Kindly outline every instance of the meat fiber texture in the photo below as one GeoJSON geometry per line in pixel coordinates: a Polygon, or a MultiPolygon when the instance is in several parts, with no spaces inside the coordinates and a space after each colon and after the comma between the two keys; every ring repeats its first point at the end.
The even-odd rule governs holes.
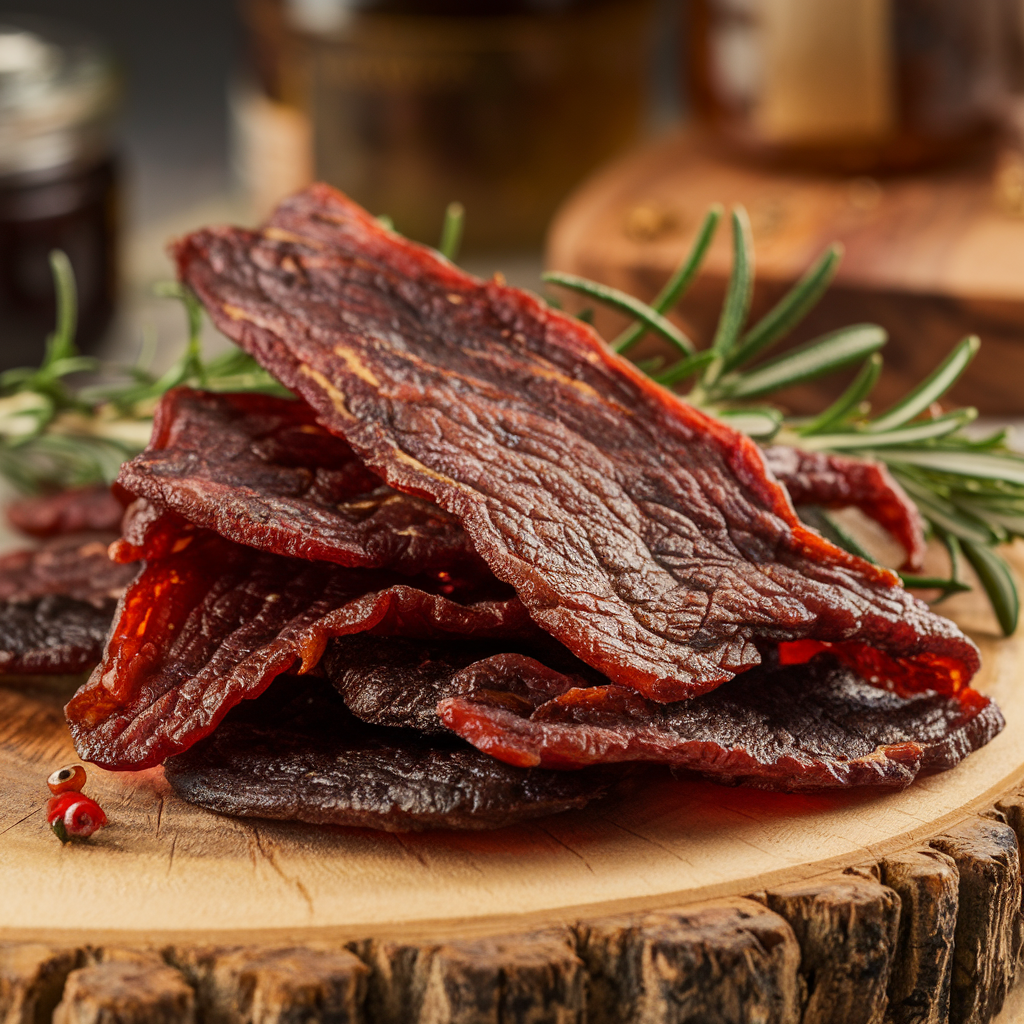
{"type": "Polygon", "coordinates": [[[1003,719],[996,705],[970,688],[951,698],[927,692],[904,697],[869,685],[827,653],[799,667],[777,666],[771,659],[709,693],[672,704],[653,703],[631,689],[595,682],[592,671],[566,654],[554,662],[550,652],[534,646],[531,656],[491,642],[407,642],[364,635],[331,640],[321,666],[353,713],[371,724],[435,731],[438,722],[483,751],[513,766],[567,769],[622,762],[652,761],[720,783],[797,791],[868,785],[902,789],[920,772],[949,769],[1001,731],[1003,719]]]}
{"type": "MultiPolygon", "coordinates": [[[[154,509],[170,512],[199,527],[207,527],[234,541],[279,554],[369,568],[391,568],[405,574],[480,562],[456,520],[433,504],[387,487],[361,464],[349,446],[317,424],[313,411],[303,403],[257,394],[213,394],[182,387],[168,393],[157,408],[151,440],[145,451],[122,467],[118,480],[120,493],[148,502],[154,509]]],[[[159,556],[157,518],[151,515],[140,533],[138,508],[124,531],[129,544],[114,554],[121,560],[159,556]]]]}
{"type": "Polygon", "coordinates": [[[117,601],[138,571],[138,566],[114,564],[106,553],[115,534],[90,532],[55,535],[39,548],[15,551],[0,557],[0,675],[49,675],[74,674],[93,668],[100,660],[117,601]]]}
{"type": "Polygon", "coordinates": [[[208,735],[236,703],[259,696],[277,676],[294,669],[307,672],[316,666],[330,637],[365,631],[415,637],[450,635],[521,638],[538,632],[518,600],[496,581],[483,585],[453,581],[447,573],[407,578],[389,572],[357,569],[259,552],[203,529],[185,535],[170,555],[150,562],[127,590],[118,607],[103,660],[67,705],[66,714],[79,755],[106,768],[139,769],[156,765],[208,735]]]}
{"type": "Polygon", "coordinates": [[[579,807],[603,795],[627,773],[608,768],[568,772],[510,766],[456,739],[425,738],[410,731],[370,727],[352,717],[329,685],[320,679],[284,677],[260,701],[235,708],[214,734],[166,763],[166,777],[179,797],[219,813],[381,829],[399,832],[441,827],[451,829],[490,829],[579,807]]]}
{"type": "Polygon", "coordinates": [[[953,624],[904,591],[896,575],[838,549],[799,521],[787,496],[750,440],[659,387],[606,347],[589,327],[547,307],[528,293],[468,276],[435,252],[399,237],[335,190],[315,185],[282,204],[262,231],[227,228],[195,232],[174,248],[181,277],[200,296],[217,325],[316,411],[321,424],[345,439],[366,466],[398,491],[427,498],[457,518],[496,577],[512,585],[535,622],[613,682],[665,703],[704,693],[761,662],[761,647],[792,644],[790,660],[830,647],[877,685],[905,693],[928,690],[955,695],[979,667],[977,649],[953,624]]]}

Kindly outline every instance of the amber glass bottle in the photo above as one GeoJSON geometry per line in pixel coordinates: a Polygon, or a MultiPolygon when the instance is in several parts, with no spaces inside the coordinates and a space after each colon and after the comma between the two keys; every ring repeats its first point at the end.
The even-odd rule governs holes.
{"type": "Polygon", "coordinates": [[[74,268],[79,296],[79,344],[87,351],[101,338],[113,311],[116,283],[116,168],[111,153],[111,120],[118,88],[110,61],[93,42],[72,30],[51,23],[0,18],[0,368],[39,363],[45,338],[54,326],[55,304],[49,254],[55,248],[65,250],[74,268]]]}
{"type": "Polygon", "coordinates": [[[1020,8],[1000,0],[692,0],[689,27],[689,90],[697,114],[726,147],[756,161],[858,173],[916,168],[966,154],[993,135],[1005,102],[1010,43],[1020,35],[1020,8]]]}
{"type": "Polygon", "coordinates": [[[637,139],[646,111],[647,60],[652,4],[646,0],[505,0],[498,2],[379,0],[248,0],[245,8],[257,66],[268,96],[307,110],[313,125],[316,176],[339,186],[370,209],[392,217],[398,229],[414,237],[435,241],[447,202],[457,198],[467,207],[466,244],[479,249],[537,244],[557,203],[590,169],[637,139]]]}

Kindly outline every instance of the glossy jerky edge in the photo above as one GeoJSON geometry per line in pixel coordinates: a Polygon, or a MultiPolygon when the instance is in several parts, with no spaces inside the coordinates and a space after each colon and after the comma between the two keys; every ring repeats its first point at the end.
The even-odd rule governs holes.
{"type": "Polygon", "coordinates": [[[496,576],[513,584],[536,621],[609,678],[664,702],[703,692],[760,662],[755,640],[853,642],[850,659],[869,643],[900,664],[901,678],[879,684],[956,692],[978,669],[977,649],[957,629],[900,588],[896,575],[843,552],[800,523],[783,488],[769,474],[754,442],[681,401],[607,349],[589,328],[498,282],[480,283],[431,251],[387,231],[370,215],[327,186],[314,186],[282,204],[262,233],[223,228],[195,233],[176,245],[179,273],[205,303],[217,325],[317,410],[323,423],[346,438],[367,464],[399,490],[428,497],[459,518],[496,576]]]}
{"type": "MultiPolygon", "coordinates": [[[[298,666],[303,673],[314,669],[330,637],[368,630],[411,636],[434,636],[449,633],[482,636],[529,636],[538,631],[517,599],[489,596],[476,582],[462,586],[431,577],[405,578],[381,571],[355,569],[279,556],[241,546],[208,531],[195,531],[181,549],[149,563],[121,598],[102,662],[66,706],[66,716],[79,756],[110,769],[136,769],[153,766],[209,734],[234,704],[258,696],[277,676],[298,666]],[[449,599],[450,592],[466,603],[449,599]]],[[[505,587],[495,581],[492,592],[505,587]]]]}

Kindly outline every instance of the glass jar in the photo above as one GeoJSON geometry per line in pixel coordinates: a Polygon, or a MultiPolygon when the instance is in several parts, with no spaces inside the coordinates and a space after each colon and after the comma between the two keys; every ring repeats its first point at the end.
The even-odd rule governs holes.
{"type": "Polygon", "coordinates": [[[644,125],[647,95],[647,47],[653,4],[647,0],[506,0],[489,3],[443,0],[414,3],[397,0],[250,0],[247,7],[256,66],[269,97],[306,110],[312,123],[315,175],[341,188],[374,212],[390,215],[400,232],[436,243],[446,205],[456,199],[466,206],[466,246],[479,249],[537,245],[557,204],[588,171],[634,141],[644,125]]]}
{"type": "Polygon", "coordinates": [[[758,161],[856,173],[908,169],[963,155],[993,136],[1006,98],[1008,42],[1020,31],[1014,20],[1020,16],[1008,0],[693,0],[689,28],[689,86],[695,113],[728,149],[758,161]]]}
{"type": "Polygon", "coordinates": [[[0,368],[37,364],[55,320],[55,295],[48,254],[56,248],[66,251],[75,272],[79,298],[79,344],[85,351],[97,345],[113,313],[117,279],[116,252],[117,175],[111,149],[111,124],[118,88],[110,59],[90,39],[71,29],[45,21],[0,18],[0,368]]]}

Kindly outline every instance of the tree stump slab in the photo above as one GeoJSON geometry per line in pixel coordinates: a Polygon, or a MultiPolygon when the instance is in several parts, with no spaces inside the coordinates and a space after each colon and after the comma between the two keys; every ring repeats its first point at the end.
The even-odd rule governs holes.
{"type": "MultiPolygon", "coordinates": [[[[667,774],[585,810],[489,833],[390,834],[220,817],[185,805],[169,791],[160,769],[127,775],[91,769],[87,791],[102,802],[111,824],[88,841],[60,846],[43,819],[47,775],[75,757],[61,715],[67,684],[9,680],[0,690],[0,1022],[11,1024],[63,1021],[355,1022],[359,1024],[611,1024],[858,1022],[865,1024],[984,1024],[995,1020],[1016,979],[1023,934],[1020,836],[1024,834],[1024,634],[999,640],[988,610],[976,595],[963,595],[945,606],[981,646],[984,664],[977,686],[998,700],[1008,721],[1005,732],[954,770],[922,779],[903,792],[864,792],[794,796],[676,781],[667,774]]],[[[1024,546],[1009,553],[1020,572],[1024,546]]]]}

